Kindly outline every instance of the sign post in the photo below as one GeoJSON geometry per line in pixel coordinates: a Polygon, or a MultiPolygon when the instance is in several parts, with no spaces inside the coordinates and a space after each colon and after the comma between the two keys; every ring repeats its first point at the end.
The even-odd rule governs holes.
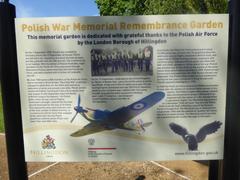
{"type": "Polygon", "coordinates": [[[230,56],[228,77],[227,96],[226,122],[225,135],[225,145],[224,156],[223,175],[223,179],[233,179],[240,180],[240,140],[239,142],[240,134],[239,130],[240,126],[240,115],[239,111],[240,107],[240,98],[239,94],[240,90],[240,51],[239,53],[240,43],[240,2],[236,0],[232,0],[230,4],[230,24],[231,22],[230,31],[230,45],[229,56],[230,56]]]}
{"type": "Polygon", "coordinates": [[[222,178],[222,167],[223,161],[221,160],[210,160],[209,163],[209,168],[208,179],[211,180],[221,180],[222,178]]]}
{"type": "Polygon", "coordinates": [[[6,139],[8,159],[9,174],[9,178],[12,180],[27,179],[27,172],[24,154],[23,136],[22,130],[21,109],[20,105],[19,86],[18,78],[17,59],[16,52],[15,29],[14,25],[15,11],[15,6],[11,4],[7,1],[0,1],[0,69],[2,94],[3,106],[5,125],[6,139]]]}

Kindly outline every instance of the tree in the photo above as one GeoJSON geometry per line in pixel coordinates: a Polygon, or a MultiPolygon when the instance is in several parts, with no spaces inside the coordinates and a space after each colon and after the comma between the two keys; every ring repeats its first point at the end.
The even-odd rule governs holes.
{"type": "Polygon", "coordinates": [[[226,13],[227,11],[227,0],[96,0],[97,5],[100,11],[100,15],[137,15],[170,14],[175,14],[198,13],[226,13]]]}
{"type": "Polygon", "coordinates": [[[145,13],[143,14],[185,14],[190,12],[191,10],[188,5],[186,1],[182,0],[147,0],[146,5],[145,13]]]}
{"type": "Polygon", "coordinates": [[[100,15],[134,15],[143,14],[145,9],[145,2],[148,0],[96,0],[97,5],[100,11],[100,15]]]}
{"type": "Polygon", "coordinates": [[[227,13],[228,1],[226,0],[190,0],[189,3],[192,8],[194,13],[227,13]]]}

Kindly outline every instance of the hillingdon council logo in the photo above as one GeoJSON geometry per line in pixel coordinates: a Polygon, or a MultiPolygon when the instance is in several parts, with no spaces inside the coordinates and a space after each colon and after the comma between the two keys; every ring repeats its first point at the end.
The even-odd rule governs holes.
{"type": "Polygon", "coordinates": [[[41,144],[41,145],[43,149],[56,149],[56,146],[54,142],[56,140],[54,139],[49,135],[47,135],[43,140],[41,144]]]}

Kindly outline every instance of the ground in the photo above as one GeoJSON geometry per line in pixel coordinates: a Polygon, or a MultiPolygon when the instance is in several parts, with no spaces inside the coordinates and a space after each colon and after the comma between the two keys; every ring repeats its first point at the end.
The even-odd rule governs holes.
{"type": "MultiPolygon", "coordinates": [[[[99,162],[77,163],[27,163],[29,179],[36,180],[41,180],[45,179],[52,180],[58,179],[65,180],[96,180],[94,179],[103,180],[142,180],[182,180],[186,179],[197,180],[203,180],[208,179],[208,166],[198,163],[194,161],[164,161],[159,162],[153,161],[145,161],[141,162],[99,162]]],[[[2,133],[0,136],[0,180],[8,180],[7,164],[5,144],[5,137],[2,133]]]]}

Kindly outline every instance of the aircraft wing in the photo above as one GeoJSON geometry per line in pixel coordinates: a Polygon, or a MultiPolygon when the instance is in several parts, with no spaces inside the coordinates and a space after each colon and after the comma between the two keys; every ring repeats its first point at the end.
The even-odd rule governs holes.
{"type": "Polygon", "coordinates": [[[150,108],[154,105],[160,101],[165,97],[165,93],[160,91],[161,92],[155,92],[134,103],[129,105],[125,107],[123,107],[111,112],[108,117],[105,121],[106,124],[110,125],[110,127],[116,128],[120,128],[124,123],[130,120],[136,116],[150,108]]]}
{"type": "Polygon", "coordinates": [[[155,92],[134,103],[127,106],[126,109],[127,111],[125,112],[131,116],[131,118],[132,118],[136,116],[150,108],[154,105],[160,101],[165,97],[165,93],[160,91],[161,92],[155,92]]]}
{"type": "Polygon", "coordinates": [[[106,130],[104,127],[97,123],[93,122],[94,123],[90,123],[85,126],[81,129],[71,134],[70,136],[75,137],[79,137],[92,134],[100,132],[106,130]]]}

